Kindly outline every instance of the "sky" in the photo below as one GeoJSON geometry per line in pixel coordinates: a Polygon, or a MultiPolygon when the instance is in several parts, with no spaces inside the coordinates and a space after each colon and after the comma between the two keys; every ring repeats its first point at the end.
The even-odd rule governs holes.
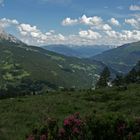
{"type": "Polygon", "coordinates": [[[109,45],[120,45],[131,42],[140,41],[140,0],[0,0],[0,29],[12,34],[24,42],[31,45],[40,45],[57,44],[80,45],[96,45],[94,44],[102,45],[100,44],[109,45]]]}

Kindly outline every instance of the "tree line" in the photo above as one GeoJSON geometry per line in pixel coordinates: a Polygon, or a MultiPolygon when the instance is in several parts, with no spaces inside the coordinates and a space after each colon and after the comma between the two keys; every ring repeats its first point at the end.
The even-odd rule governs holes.
{"type": "Polygon", "coordinates": [[[105,67],[101,74],[100,73],[100,77],[97,83],[96,84],[96,88],[101,88],[109,86],[122,86],[132,83],[140,83],[140,60],[135,67],[126,75],[121,74],[117,74],[115,79],[111,81],[110,79],[110,75],[111,75],[108,67],[105,67]]]}

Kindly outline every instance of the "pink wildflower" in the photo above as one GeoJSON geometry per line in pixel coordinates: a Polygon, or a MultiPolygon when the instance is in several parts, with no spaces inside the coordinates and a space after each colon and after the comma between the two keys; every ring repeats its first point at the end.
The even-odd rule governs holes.
{"type": "Polygon", "coordinates": [[[81,120],[77,119],[75,119],[75,125],[80,126],[81,126],[82,122],[81,120]]]}
{"type": "Polygon", "coordinates": [[[59,128],[59,135],[60,137],[64,137],[65,133],[65,131],[62,127],[60,130],[59,128]]]}
{"type": "Polygon", "coordinates": [[[26,139],[29,140],[35,140],[34,136],[32,135],[31,135],[26,139]]]}
{"type": "Polygon", "coordinates": [[[40,138],[40,140],[47,140],[47,139],[46,135],[41,135],[40,138]]]}
{"type": "Polygon", "coordinates": [[[70,124],[69,120],[67,119],[65,119],[64,122],[64,126],[69,126],[70,124]]]}
{"type": "Polygon", "coordinates": [[[73,129],[72,133],[76,135],[80,133],[79,132],[78,128],[73,128],[73,129]]]}

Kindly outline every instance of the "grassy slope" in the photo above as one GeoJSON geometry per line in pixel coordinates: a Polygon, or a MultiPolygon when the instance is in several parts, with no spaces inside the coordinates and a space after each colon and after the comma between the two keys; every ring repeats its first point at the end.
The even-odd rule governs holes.
{"type": "Polygon", "coordinates": [[[14,44],[11,46],[7,45],[0,45],[0,55],[1,55],[7,50],[11,52],[13,61],[14,62],[21,65],[25,71],[29,73],[32,79],[39,80],[44,80],[49,82],[58,86],[70,87],[74,86],[82,88],[89,88],[96,81],[97,77],[95,77],[95,74],[100,74],[98,73],[102,70],[103,66],[102,64],[94,61],[90,61],[76,58],[68,57],[61,55],[48,51],[42,49],[37,47],[23,45],[18,46],[18,47],[14,44]]]}
{"type": "Polygon", "coordinates": [[[101,54],[94,57],[92,58],[100,61],[101,61],[110,66],[114,69],[118,71],[125,72],[123,73],[127,72],[133,68],[136,63],[140,60],[140,42],[136,42],[134,43],[126,44],[117,48],[107,51],[106,51],[101,54]]]}
{"type": "Polygon", "coordinates": [[[30,131],[32,127],[36,125],[41,124],[45,118],[49,116],[57,118],[61,120],[65,117],[75,112],[80,112],[81,115],[84,115],[89,114],[96,111],[98,114],[111,113],[115,113],[119,112],[126,115],[127,116],[140,116],[140,86],[138,85],[129,85],[128,90],[124,91],[117,91],[115,87],[110,89],[102,89],[90,92],[63,92],[49,93],[45,95],[39,96],[28,96],[20,98],[0,100],[0,139],[5,140],[23,140],[26,133],[30,131]]]}

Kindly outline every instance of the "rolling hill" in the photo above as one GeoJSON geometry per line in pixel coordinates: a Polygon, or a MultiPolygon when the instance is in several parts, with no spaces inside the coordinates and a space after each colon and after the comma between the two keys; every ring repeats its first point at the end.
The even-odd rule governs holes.
{"type": "Polygon", "coordinates": [[[71,87],[78,88],[89,88],[94,86],[97,79],[104,66],[103,64],[97,61],[93,61],[84,59],[80,59],[72,57],[68,57],[49,51],[43,49],[39,47],[31,46],[29,46],[25,44],[18,40],[14,37],[5,33],[2,33],[0,39],[0,77],[1,88],[6,88],[6,85],[20,84],[21,80],[26,79],[30,79],[34,81],[43,81],[43,84],[49,88],[73,88],[71,87]]]}
{"type": "Polygon", "coordinates": [[[126,44],[121,46],[104,52],[98,55],[92,57],[91,59],[97,60],[102,62],[110,67],[111,67],[115,70],[121,73],[125,73],[124,74],[129,72],[136,64],[140,59],[140,42],[133,42],[135,43],[126,44]]]}

